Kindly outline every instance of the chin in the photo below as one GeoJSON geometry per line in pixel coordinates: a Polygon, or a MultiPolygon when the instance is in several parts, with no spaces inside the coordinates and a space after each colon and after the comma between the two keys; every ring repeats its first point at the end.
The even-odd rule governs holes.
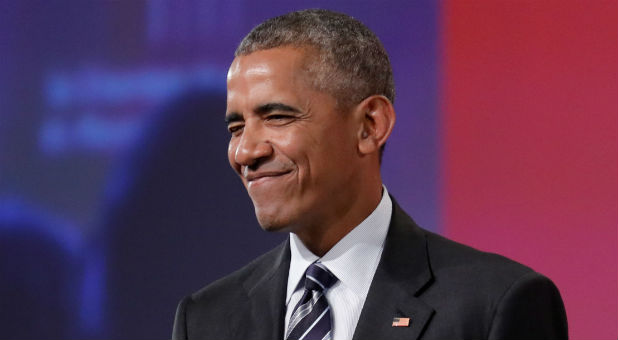
{"type": "Polygon", "coordinates": [[[255,212],[258,222],[263,230],[270,232],[284,232],[289,231],[290,224],[288,219],[282,217],[282,211],[275,209],[262,209],[255,205],[255,212]]]}

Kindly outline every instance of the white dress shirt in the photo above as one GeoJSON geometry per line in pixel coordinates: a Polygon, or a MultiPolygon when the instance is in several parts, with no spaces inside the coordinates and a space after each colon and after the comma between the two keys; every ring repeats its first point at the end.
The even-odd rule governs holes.
{"type": "Polygon", "coordinates": [[[305,281],[301,281],[308,266],[317,260],[323,264],[338,278],[338,282],[333,285],[326,293],[326,298],[331,308],[332,322],[332,340],[351,340],[357,324],[382,252],[392,213],[392,202],[385,187],[383,187],[382,199],[375,210],[362,222],[345,236],[322,257],[320,258],[307,249],[300,239],[294,233],[290,234],[291,261],[289,270],[286,299],[285,334],[294,308],[303,295],[305,281]]]}

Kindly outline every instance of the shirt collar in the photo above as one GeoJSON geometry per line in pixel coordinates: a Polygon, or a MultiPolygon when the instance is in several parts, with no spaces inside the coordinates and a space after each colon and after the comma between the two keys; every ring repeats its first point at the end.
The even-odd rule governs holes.
{"type": "Polygon", "coordinates": [[[321,258],[309,251],[295,233],[290,233],[291,262],[289,271],[286,300],[287,304],[295,290],[302,287],[298,285],[308,266],[317,260],[324,264],[339,280],[338,284],[343,284],[363,299],[367,294],[381,254],[390,222],[392,211],[392,202],[385,187],[383,187],[382,199],[374,211],[362,222],[345,236],[321,258]]]}

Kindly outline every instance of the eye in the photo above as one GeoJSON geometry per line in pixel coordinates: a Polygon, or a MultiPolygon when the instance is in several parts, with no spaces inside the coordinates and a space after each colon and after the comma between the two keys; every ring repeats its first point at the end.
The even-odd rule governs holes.
{"type": "Polygon", "coordinates": [[[267,117],[267,119],[273,120],[278,120],[288,118],[288,116],[281,114],[272,114],[267,117]]]}
{"type": "Polygon", "coordinates": [[[228,131],[233,135],[238,135],[242,130],[244,126],[243,124],[230,124],[232,125],[228,125],[228,131]]]}
{"type": "Polygon", "coordinates": [[[293,116],[282,114],[271,114],[265,118],[267,121],[273,124],[279,125],[283,125],[288,123],[292,121],[294,118],[293,116]]]}

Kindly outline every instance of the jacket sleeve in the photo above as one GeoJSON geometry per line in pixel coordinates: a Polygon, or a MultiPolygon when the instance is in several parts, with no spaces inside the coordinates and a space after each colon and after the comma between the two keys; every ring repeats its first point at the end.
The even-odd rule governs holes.
{"type": "Polygon", "coordinates": [[[187,332],[186,315],[186,311],[187,305],[190,300],[189,295],[180,302],[177,308],[174,322],[173,329],[172,340],[184,340],[188,339],[187,332]]]}
{"type": "Polygon", "coordinates": [[[488,339],[568,339],[568,330],[565,309],[558,289],[549,279],[535,272],[530,272],[517,280],[505,293],[496,307],[488,335],[488,339]]]}

